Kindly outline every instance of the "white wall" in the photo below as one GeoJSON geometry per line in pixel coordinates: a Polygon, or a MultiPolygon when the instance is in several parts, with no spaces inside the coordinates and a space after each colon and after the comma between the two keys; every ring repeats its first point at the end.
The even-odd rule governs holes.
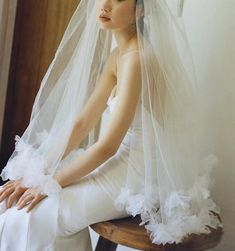
{"type": "Polygon", "coordinates": [[[204,96],[205,100],[210,101],[210,105],[204,106],[205,112],[205,122],[209,124],[204,136],[208,137],[208,149],[214,150],[215,154],[219,157],[219,166],[214,170],[215,178],[215,185],[212,192],[212,196],[221,209],[221,214],[224,224],[224,235],[221,243],[212,251],[230,251],[235,250],[235,198],[234,194],[235,188],[235,170],[234,166],[235,160],[235,67],[235,0],[185,0],[184,13],[186,28],[193,53],[198,80],[204,92],[204,96]]]}

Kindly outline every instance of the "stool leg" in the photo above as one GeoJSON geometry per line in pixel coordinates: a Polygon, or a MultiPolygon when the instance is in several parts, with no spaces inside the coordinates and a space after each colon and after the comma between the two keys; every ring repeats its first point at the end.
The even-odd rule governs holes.
{"type": "Polygon", "coordinates": [[[117,245],[117,244],[111,241],[106,239],[101,236],[100,235],[96,246],[95,251],[116,251],[117,245]]]}

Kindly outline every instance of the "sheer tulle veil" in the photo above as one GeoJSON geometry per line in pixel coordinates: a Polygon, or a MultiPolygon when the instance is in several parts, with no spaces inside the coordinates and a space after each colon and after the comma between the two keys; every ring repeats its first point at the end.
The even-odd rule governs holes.
{"type": "MultiPolygon", "coordinates": [[[[179,242],[189,233],[207,233],[211,230],[206,226],[217,228],[223,225],[211,211],[219,213],[219,208],[210,196],[212,169],[217,162],[217,158],[213,154],[207,153],[203,146],[202,130],[205,125],[199,103],[199,92],[193,68],[193,64],[180,10],[182,10],[179,1],[151,0],[137,0],[136,7],[136,23],[141,69],[142,85],[141,94],[134,119],[141,127],[132,133],[129,152],[128,171],[125,183],[115,201],[117,209],[126,209],[129,214],[134,216],[140,214],[142,222],[150,233],[152,242],[159,244],[179,242]],[[138,166],[144,167],[143,185],[140,190],[134,174],[138,166]],[[135,159],[137,164],[132,165],[135,159]]],[[[94,0],[81,0],[67,28],[56,53],[43,79],[34,103],[29,125],[21,137],[17,136],[15,149],[6,166],[1,173],[2,180],[23,178],[23,183],[26,187],[35,186],[41,187],[42,191],[49,196],[58,196],[62,188],[53,178],[59,166],[74,125],[84,105],[97,84],[105,62],[111,52],[112,36],[111,32],[100,29],[96,19],[94,0]]],[[[87,149],[97,141],[97,127],[91,130],[88,136],[79,146],[87,149]]]]}

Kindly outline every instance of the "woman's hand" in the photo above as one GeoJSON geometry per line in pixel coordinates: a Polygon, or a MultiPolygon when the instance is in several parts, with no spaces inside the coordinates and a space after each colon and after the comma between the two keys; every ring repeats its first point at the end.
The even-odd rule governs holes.
{"type": "Polygon", "coordinates": [[[22,186],[22,182],[21,184],[22,179],[23,178],[16,180],[11,180],[6,183],[2,186],[1,185],[0,196],[0,202],[1,202],[5,199],[7,199],[7,208],[9,208],[14,204],[12,203],[17,202],[20,197],[28,188],[22,186]]]}
{"type": "Polygon", "coordinates": [[[38,203],[46,197],[48,196],[43,194],[42,194],[40,189],[35,187],[36,188],[28,188],[24,193],[19,200],[17,204],[17,208],[18,210],[21,209],[26,206],[29,205],[27,209],[27,213],[28,212],[34,208],[38,203]]]}

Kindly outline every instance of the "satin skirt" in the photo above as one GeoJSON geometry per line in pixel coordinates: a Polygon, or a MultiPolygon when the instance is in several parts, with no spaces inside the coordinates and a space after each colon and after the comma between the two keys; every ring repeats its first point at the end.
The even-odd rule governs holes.
{"type": "MultiPolygon", "coordinates": [[[[120,193],[120,188],[125,184],[126,180],[127,168],[128,150],[124,145],[120,147],[118,152],[92,172],[83,178],[77,183],[64,188],[59,195],[47,197],[37,204],[33,210],[27,213],[25,208],[18,210],[15,205],[8,209],[6,207],[6,200],[0,203],[0,251],[65,251],[91,251],[92,249],[88,226],[95,223],[112,219],[126,218],[128,215],[125,210],[117,210],[113,202],[120,193]]],[[[61,163],[60,168],[62,168],[75,158],[84,152],[84,149],[79,148],[67,156],[61,163]]]]}

